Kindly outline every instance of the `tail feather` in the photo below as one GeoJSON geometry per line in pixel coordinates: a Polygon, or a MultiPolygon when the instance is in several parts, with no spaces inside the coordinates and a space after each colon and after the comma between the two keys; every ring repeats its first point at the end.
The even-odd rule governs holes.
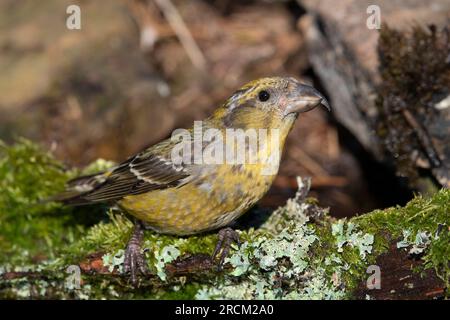
{"type": "Polygon", "coordinates": [[[68,181],[67,186],[65,191],[61,193],[51,197],[45,200],[45,202],[52,201],[61,202],[68,205],[86,205],[91,204],[96,202],[84,198],[84,196],[98,187],[103,184],[106,180],[110,173],[106,172],[100,173],[78,177],[68,181]]]}

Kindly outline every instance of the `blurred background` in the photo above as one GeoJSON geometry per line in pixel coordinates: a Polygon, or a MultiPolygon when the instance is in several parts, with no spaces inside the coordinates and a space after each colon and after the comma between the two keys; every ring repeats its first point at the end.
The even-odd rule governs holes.
{"type": "Polygon", "coordinates": [[[69,166],[83,166],[98,158],[120,161],[149,145],[169,136],[175,128],[190,127],[194,120],[201,120],[245,82],[262,76],[289,75],[314,85],[329,98],[333,109],[331,115],[320,109],[302,115],[289,137],[280,173],[268,195],[260,202],[263,207],[277,207],[296,192],[296,176],[312,177],[312,193],[334,216],[342,217],[406,202],[417,192],[429,192],[449,185],[450,131],[450,47],[448,35],[450,0],[418,1],[412,0],[380,1],[352,0],[333,1],[293,0],[289,1],[175,0],[68,0],[1,0],[0,6],[0,139],[10,142],[22,136],[41,143],[69,166]],[[67,7],[74,4],[80,7],[81,29],[67,29],[67,7]],[[377,27],[376,11],[368,10],[371,5],[378,6],[382,25],[377,27]]]}

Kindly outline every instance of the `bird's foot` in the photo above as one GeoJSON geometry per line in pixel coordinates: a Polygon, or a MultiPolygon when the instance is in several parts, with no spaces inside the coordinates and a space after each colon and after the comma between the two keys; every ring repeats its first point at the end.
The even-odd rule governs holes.
{"type": "Polygon", "coordinates": [[[137,286],[137,274],[140,273],[145,276],[148,272],[148,269],[144,254],[142,251],[142,242],[144,233],[142,224],[139,222],[135,222],[134,229],[131,237],[129,240],[125,250],[124,265],[124,273],[130,274],[131,282],[133,286],[137,286]]]}
{"type": "Polygon", "coordinates": [[[232,243],[235,242],[240,246],[240,240],[238,232],[229,227],[221,229],[218,233],[218,241],[212,256],[212,260],[215,261],[220,254],[218,265],[219,270],[221,270],[223,266],[224,261],[228,254],[232,243]]]}

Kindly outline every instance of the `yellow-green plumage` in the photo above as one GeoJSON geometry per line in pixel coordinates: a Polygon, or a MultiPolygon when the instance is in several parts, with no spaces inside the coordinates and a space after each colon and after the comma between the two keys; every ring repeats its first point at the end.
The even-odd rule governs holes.
{"type": "MultiPolygon", "coordinates": [[[[235,164],[199,165],[199,173],[188,183],[180,187],[158,190],[138,195],[124,197],[118,204],[133,215],[146,222],[154,229],[159,232],[183,235],[191,234],[213,229],[224,227],[242,214],[259,200],[269,189],[275,176],[264,174],[265,165],[259,161],[254,164],[235,164]]],[[[281,129],[282,135],[281,140],[285,139],[290,127],[285,125],[281,129]]],[[[284,142],[282,140],[279,146],[283,146],[284,142]]]]}
{"type": "Polygon", "coordinates": [[[273,181],[277,170],[268,175],[262,171],[267,166],[263,161],[269,156],[275,155],[274,163],[277,169],[285,140],[298,114],[324,101],[323,97],[312,88],[301,84],[296,79],[275,77],[257,80],[249,83],[237,91],[203,123],[203,128],[216,128],[225,136],[226,129],[267,129],[267,141],[271,141],[272,129],[278,129],[279,137],[277,150],[269,148],[270,152],[263,152],[259,150],[256,154],[257,163],[231,164],[185,164],[177,167],[171,161],[171,152],[176,142],[169,139],[151,147],[108,172],[91,177],[78,179],[70,183],[68,192],[58,199],[74,205],[105,201],[113,201],[132,215],[143,221],[153,229],[159,232],[180,235],[186,235],[224,227],[242,214],[259,200],[268,190],[273,181]],[[266,96],[260,96],[263,91],[270,97],[265,101],[266,96]]]}

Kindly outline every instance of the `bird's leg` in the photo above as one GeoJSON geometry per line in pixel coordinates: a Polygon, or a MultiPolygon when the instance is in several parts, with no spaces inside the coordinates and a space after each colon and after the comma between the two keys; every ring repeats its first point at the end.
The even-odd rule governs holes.
{"type": "Polygon", "coordinates": [[[224,260],[227,256],[229,252],[232,242],[236,242],[240,247],[240,240],[238,232],[229,227],[221,229],[218,233],[218,241],[212,256],[212,260],[215,261],[220,252],[220,256],[218,266],[220,270],[223,265],[224,260]]]}
{"type": "Polygon", "coordinates": [[[144,254],[141,247],[144,234],[143,226],[141,222],[136,221],[134,227],[133,232],[131,236],[126,247],[125,253],[124,264],[124,273],[130,273],[131,277],[131,281],[134,286],[137,284],[137,273],[139,272],[144,275],[148,273],[148,268],[146,263],[144,254]]]}

